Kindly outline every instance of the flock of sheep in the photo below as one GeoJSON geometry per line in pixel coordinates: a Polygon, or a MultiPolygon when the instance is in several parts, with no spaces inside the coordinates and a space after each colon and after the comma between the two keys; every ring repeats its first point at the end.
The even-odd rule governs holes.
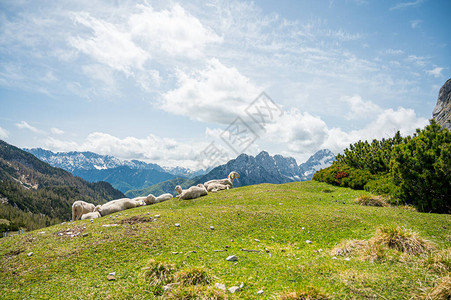
{"type": "MultiPolygon", "coordinates": [[[[93,219],[101,217],[131,208],[163,202],[173,198],[172,194],[167,193],[156,197],[151,194],[145,197],[137,197],[132,199],[128,198],[123,198],[110,201],[102,205],[96,205],[83,201],[75,201],[72,206],[72,221],[82,219],[93,219]]],[[[179,185],[175,187],[175,192],[179,193],[178,198],[180,200],[185,200],[194,199],[208,194],[208,192],[215,192],[232,188],[234,179],[240,178],[240,175],[233,170],[226,179],[217,179],[208,181],[203,184],[199,184],[184,190],[179,185]]]]}

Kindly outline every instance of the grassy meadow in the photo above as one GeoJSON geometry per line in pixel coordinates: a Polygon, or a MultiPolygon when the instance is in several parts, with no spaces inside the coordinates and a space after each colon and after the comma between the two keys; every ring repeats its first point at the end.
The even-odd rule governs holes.
{"type": "Polygon", "coordinates": [[[387,299],[432,298],[439,290],[447,279],[449,288],[451,237],[451,216],[421,213],[408,208],[363,206],[355,204],[355,199],[368,193],[310,181],[278,185],[262,184],[218,192],[195,200],[181,201],[173,199],[166,202],[125,211],[98,219],[69,222],[11,237],[0,239],[0,294],[2,299],[387,299]],[[420,244],[417,248],[425,251],[411,252],[393,246],[393,239],[388,242],[381,241],[379,234],[384,231],[404,231],[418,238],[420,244]],[[226,257],[237,256],[238,261],[227,261],[226,257]],[[232,294],[228,289],[234,286],[241,287],[232,294]]]}

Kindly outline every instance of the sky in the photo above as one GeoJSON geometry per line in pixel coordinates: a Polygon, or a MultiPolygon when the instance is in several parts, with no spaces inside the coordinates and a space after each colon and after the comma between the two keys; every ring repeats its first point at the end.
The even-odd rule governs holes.
{"type": "Polygon", "coordinates": [[[53,1],[0,0],[0,139],[22,148],[39,147],[54,151],[90,151],[129,160],[136,159],[169,167],[180,166],[195,170],[223,163],[241,153],[256,155],[261,151],[293,157],[301,164],[318,150],[326,148],[337,154],[354,142],[392,137],[398,130],[405,136],[428,124],[441,86],[451,77],[451,17],[451,0],[426,0],[372,1],[368,0],[290,1],[106,1],[95,0],[53,1]]]}

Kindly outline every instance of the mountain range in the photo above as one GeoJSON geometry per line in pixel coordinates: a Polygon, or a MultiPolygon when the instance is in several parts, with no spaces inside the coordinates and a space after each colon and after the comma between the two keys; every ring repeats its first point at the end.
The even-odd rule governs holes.
{"type": "Polygon", "coordinates": [[[115,188],[124,193],[130,190],[143,189],[160,182],[180,177],[189,178],[205,174],[206,172],[202,170],[195,172],[189,169],[180,167],[169,168],[167,167],[163,168],[157,164],[149,163],[137,160],[122,160],[110,155],[101,155],[91,152],[54,152],[39,148],[25,149],[24,150],[34,155],[41,160],[55,167],[61,168],[70,172],[74,175],[91,182],[104,181],[109,182],[115,188]]]}
{"type": "Polygon", "coordinates": [[[240,175],[240,179],[235,179],[234,184],[235,187],[264,183],[271,183],[278,184],[296,181],[310,180],[313,175],[317,170],[330,166],[335,159],[334,155],[330,150],[325,149],[319,151],[309,158],[307,162],[298,166],[296,160],[291,157],[285,157],[281,155],[277,155],[271,156],[267,151],[262,151],[256,157],[246,154],[242,154],[226,163],[213,169],[207,174],[189,179],[174,179],[162,182],[142,190],[135,190],[126,192],[126,196],[133,197],[150,194],[173,193],[175,185],[180,185],[184,188],[213,179],[226,178],[231,171],[237,171],[240,175]]]}
{"type": "Polygon", "coordinates": [[[115,189],[108,182],[88,182],[81,178],[74,176],[69,172],[62,169],[53,167],[37,158],[31,154],[0,140],[0,219],[6,220],[8,225],[13,223],[17,226],[32,229],[46,226],[69,219],[71,215],[71,206],[74,201],[81,200],[96,204],[101,204],[110,200],[124,197],[123,193],[115,189]]]}
{"type": "Polygon", "coordinates": [[[64,169],[90,182],[103,181],[109,182],[114,187],[130,197],[153,193],[157,194],[165,192],[173,193],[173,187],[179,183],[183,187],[193,184],[201,183],[216,178],[225,178],[232,171],[237,171],[241,176],[233,185],[242,186],[263,183],[283,183],[295,181],[310,180],[315,172],[320,169],[329,166],[335,158],[334,154],[326,149],[318,151],[303,164],[298,165],[294,158],[277,155],[272,156],[264,150],[256,156],[242,154],[226,163],[211,170],[207,173],[201,170],[196,172],[182,167],[166,168],[158,165],[136,160],[129,161],[116,158],[112,156],[98,154],[90,152],[63,152],[55,153],[51,151],[38,148],[23,149],[53,166],[64,169]]]}

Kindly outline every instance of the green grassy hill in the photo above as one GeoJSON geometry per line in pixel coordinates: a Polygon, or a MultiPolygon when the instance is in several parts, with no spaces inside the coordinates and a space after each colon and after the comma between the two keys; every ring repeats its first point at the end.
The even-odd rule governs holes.
{"type": "Polygon", "coordinates": [[[397,207],[379,207],[361,206],[354,203],[354,199],[367,193],[310,181],[278,185],[264,184],[223,191],[190,201],[172,200],[154,205],[141,207],[90,221],[86,220],[52,226],[18,236],[0,239],[0,292],[2,299],[215,299],[302,299],[303,294],[322,299],[404,299],[424,297],[447,279],[449,284],[451,237],[451,215],[421,213],[397,207]],[[384,244],[380,233],[396,227],[406,230],[409,243],[425,253],[413,254],[403,248],[394,249],[395,238],[384,244]],[[215,284],[224,284],[227,289],[233,286],[243,286],[236,292],[223,291],[215,284]],[[424,247],[417,243],[415,233],[430,242],[424,247]],[[235,255],[239,261],[226,261],[227,256],[235,255]],[[115,273],[111,281],[106,278],[111,272],[115,273]],[[163,286],[169,286],[169,290],[163,292],[163,286]]]}

